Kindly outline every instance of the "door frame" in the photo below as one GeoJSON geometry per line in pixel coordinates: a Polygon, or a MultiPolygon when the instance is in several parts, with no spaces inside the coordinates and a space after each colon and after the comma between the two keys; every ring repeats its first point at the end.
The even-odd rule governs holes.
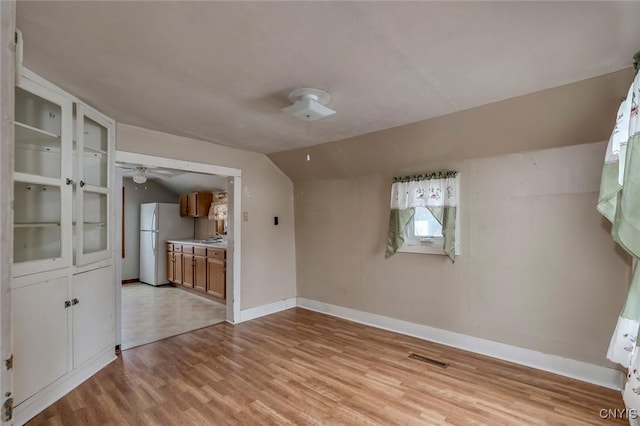
{"type": "MultiPolygon", "coordinates": [[[[0,407],[13,398],[13,370],[7,366],[6,360],[11,359],[13,350],[12,305],[11,298],[13,247],[13,208],[12,204],[13,196],[14,126],[14,100],[16,65],[16,51],[21,49],[15,42],[15,13],[16,5],[15,1],[0,1],[0,64],[0,109],[1,113],[0,128],[0,175],[3,183],[0,187],[0,257],[0,386],[0,407]]],[[[0,414],[0,424],[5,425],[12,424],[11,419],[4,420],[4,416],[0,414]]],[[[2,414],[9,414],[2,410],[2,414]]]]}
{"type": "MultiPolygon", "coordinates": [[[[227,310],[226,321],[235,324],[241,321],[240,313],[241,307],[241,195],[242,184],[241,170],[223,166],[187,161],[120,150],[116,150],[115,157],[115,163],[132,163],[151,167],[171,169],[206,174],[228,176],[229,209],[228,222],[229,237],[227,248],[227,278],[226,282],[227,304],[227,310]]],[[[113,249],[116,266],[116,312],[120,313],[121,307],[120,293],[122,284],[121,279],[121,256],[120,249],[122,242],[121,232],[116,232],[116,242],[113,249]]],[[[112,192],[117,211],[116,218],[122,210],[121,186],[115,184],[112,192]]],[[[118,314],[116,335],[120,338],[120,319],[118,314]]],[[[120,340],[117,340],[116,344],[120,344],[120,340]]]]}

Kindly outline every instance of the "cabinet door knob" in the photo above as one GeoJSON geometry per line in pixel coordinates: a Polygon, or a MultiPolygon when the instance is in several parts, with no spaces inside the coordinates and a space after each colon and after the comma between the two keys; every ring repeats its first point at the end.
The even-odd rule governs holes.
{"type": "Polygon", "coordinates": [[[69,308],[71,305],[71,301],[67,300],[64,303],[64,307],[67,308],[69,308]]]}
{"type": "Polygon", "coordinates": [[[76,298],[75,297],[72,301],[72,305],[77,305],[79,302],[80,301],[76,298]]]}
{"type": "Polygon", "coordinates": [[[66,178],[66,185],[71,185],[73,184],[73,180],[69,178],[66,178]]]}
{"type": "Polygon", "coordinates": [[[80,187],[84,187],[85,186],[85,182],[81,180],[79,183],[80,187]]]}

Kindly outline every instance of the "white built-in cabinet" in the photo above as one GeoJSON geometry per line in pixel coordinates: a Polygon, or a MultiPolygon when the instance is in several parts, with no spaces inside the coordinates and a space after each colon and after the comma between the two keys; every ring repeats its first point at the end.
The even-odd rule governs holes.
{"type": "Polygon", "coordinates": [[[97,356],[106,352],[113,353],[115,344],[115,307],[113,267],[103,267],[85,272],[69,275],[60,270],[43,280],[36,276],[23,278],[21,286],[13,289],[14,321],[14,402],[18,407],[26,400],[75,369],[80,368],[97,356]]]}
{"type": "Polygon", "coordinates": [[[14,195],[15,201],[14,236],[14,277],[75,265],[84,265],[111,257],[109,241],[110,184],[113,167],[114,123],[93,109],[27,78],[22,78],[16,90],[14,195]]]}
{"type": "Polygon", "coordinates": [[[17,424],[24,422],[115,358],[115,284],[111,227],[114,215],[111,202],[115,123],[111,120],[35,74],[23,69],[15,94],[14,231],[12,302],[14,337],[14,402],[17,424]]]}

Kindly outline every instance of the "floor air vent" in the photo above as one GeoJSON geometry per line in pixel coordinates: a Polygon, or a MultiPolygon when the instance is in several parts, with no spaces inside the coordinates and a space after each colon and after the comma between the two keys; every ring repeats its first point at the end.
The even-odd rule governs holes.
{"type": "Polygon", "coordinates": [[[430,358],[414,353],[410,353],[409,358],[417,360],[437,366],[443,368],[445,368],[449,366],[449,364],[444,362],[440,361],[430,358]]]}

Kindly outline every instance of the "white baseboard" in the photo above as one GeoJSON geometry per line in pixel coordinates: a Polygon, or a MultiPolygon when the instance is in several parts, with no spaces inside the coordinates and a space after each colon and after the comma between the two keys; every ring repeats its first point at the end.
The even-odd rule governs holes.
{"type": "Polygon", "coordinates": [[[33,396],[24,401],[14,409],[14,416],[13,420],[14,424],[19,426],[24,424],[92,376],[104,367],[116,359],[114,347],[111,346],[103,351],[92,360],[79,368],[68,373],[33,396]]]}
{"type": "Polygon", "coordinates": [[[240,322],[242,322],[254,319],[271,314],[285,310],[295,307],[297,301],[295,297],[279,301],[268,304],[255,307],[243,310],[240,313],[240,322]]]}
{"type": "Polygon", "coordinates": [[[303,308],[338,317],[363,324],[438,343],[550,372],[579,380],[613,389],[620,390],[624,382],[624,373],[617,370],[584,362],[492,341],[410,322],[356,310],[309,299],[297,297],[297,306],[303,308]]]}

